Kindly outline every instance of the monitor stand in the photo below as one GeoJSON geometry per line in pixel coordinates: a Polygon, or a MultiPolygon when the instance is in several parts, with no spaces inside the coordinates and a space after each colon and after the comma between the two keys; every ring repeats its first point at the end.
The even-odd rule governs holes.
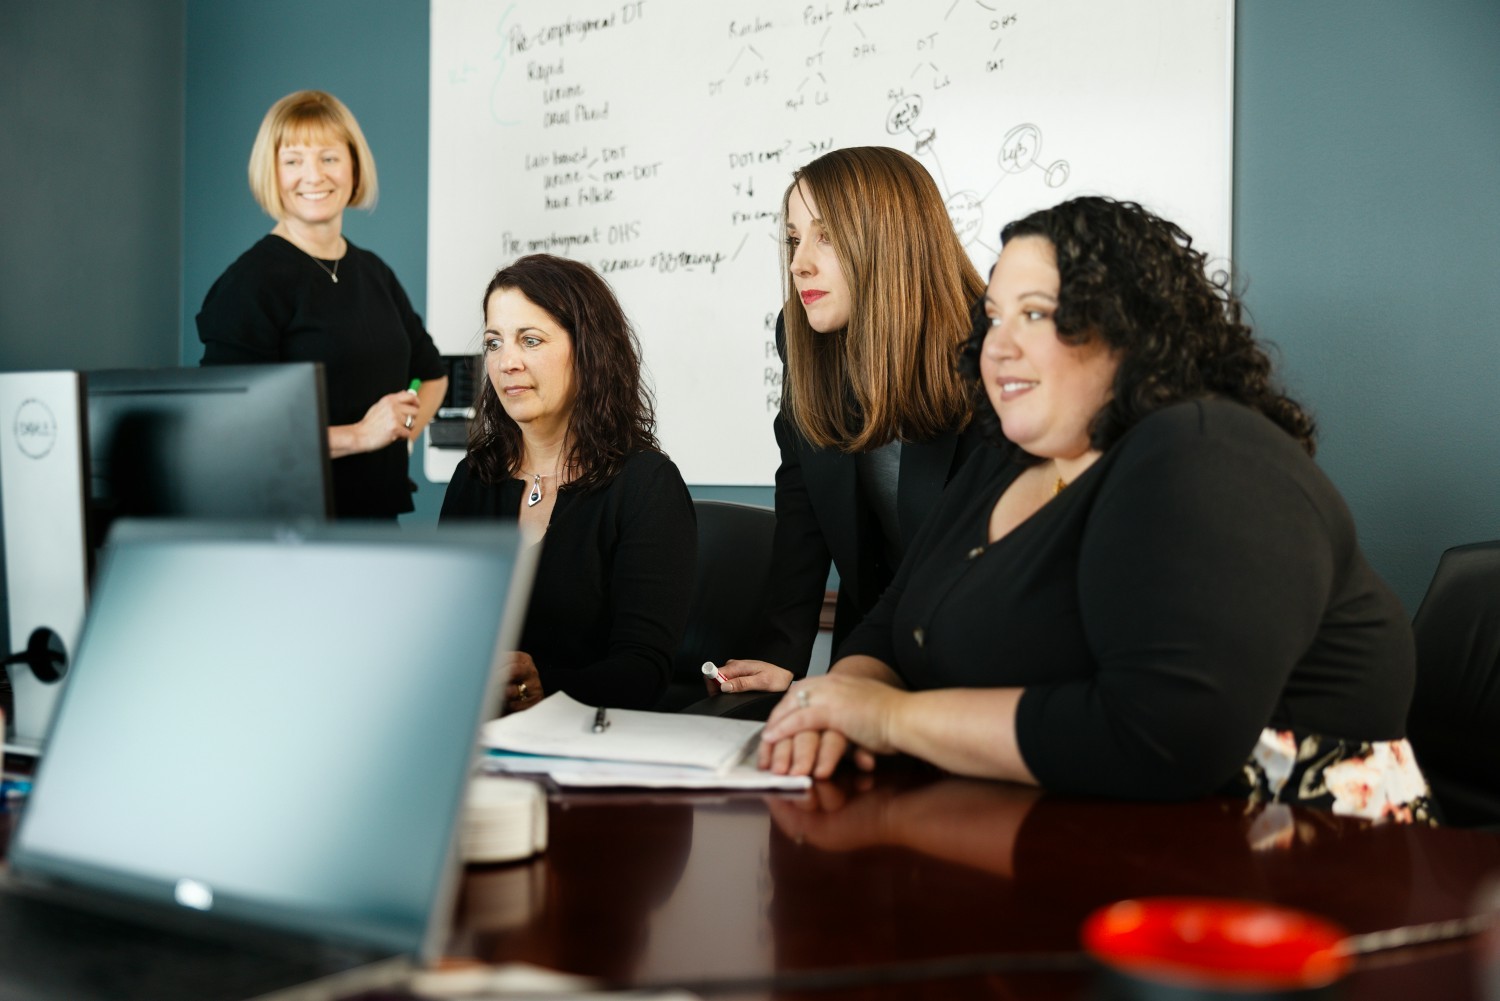
{"type": "Polygon", "coordinates": [[[9,635],[3,652],[14,695],[14,718],[6,720],[6,752],[39,755],[83,621],[87,597],[88,557],[86,527],[89,487],[86,460],[84,377],[78,372],[0,373],[0,516],[3,520],[9,635]]]}

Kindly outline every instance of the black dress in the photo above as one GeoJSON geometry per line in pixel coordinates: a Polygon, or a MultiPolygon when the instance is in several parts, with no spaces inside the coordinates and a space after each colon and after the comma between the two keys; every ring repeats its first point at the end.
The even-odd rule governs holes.
{"type": "Polygon", "coordinates": [[[1055,498],[993,545],[986,542],[991,508],[1022,469],[997,448],[977,453],[948,491],[887,594],[841,652],[869,654],[894,667],[910,688],[1023,687],[1015,724],[1022,757],[1044,789],[1135,798],[1182,798],[1218,791],[1240,781],[1263,729],[1317,740],[1364,742],[1402,739],[1415,676],[1412,634],[1400,603],[1366,562],[1357,544],[1352,519],[1337,491],[1294,440],[1261,415],[1234,403],[1213,400],[1176,404],[1142,421],[1055,498]]]}
{"type": "MultiPolygon", "coordinates": [[[[681,642],[692,596],[697,540],[693,503],[676,465],[659,452],[643,451],[629,456],[621,472],[604,486],[587,491],[565,486],[558,493],[543,543],[520,647],[536,663],[545,694],[562,691],[587,705],[644,709],[653,708],[668,684],[673,656],[681,642]]],[[[441,522],[480,519],[516,521],[527,483],[513,478],[491,485],[478,480],[465,458],[450,481],[440,515],[441,522]]]]}
{"type": "MultiPolygon", "coordinates": [[[[349,243],[345,257],[337,262],[337,283],[298,247],[274,234],[263,237],[231,265],[210,289],[196,319],[199,335],[205,346],[203,365],[311,361],[324,365],[329,424],[356,424],[381,396],[407,388],[412,379],[435,379],[448,375],[442,358],[392,271],[375,255],[349,243]]],[[[345,456],[332,462],[335,509],[339,518],[390,518],[413,509],[407,469],[408,451],[403,440],[376,451],[345,456]]]]}

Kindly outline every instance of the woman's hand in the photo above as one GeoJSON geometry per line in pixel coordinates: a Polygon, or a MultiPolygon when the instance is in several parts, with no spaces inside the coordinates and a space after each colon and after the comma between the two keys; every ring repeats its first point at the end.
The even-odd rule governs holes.
{"type": "Polygon", "coordinates": [[[531,656],[525,652],[515,651],[510,654],[508,659],[509,679],[506,688],[504,710],[506,714],[521,711],[535,705],[543,698],[544,694],[536,666],[531,656]]]}
{"type": "Polygon", "coordinates": [[[333,426],[329,428],[329,440],[331,459],[347,455],[377,451],[396,441],[411,439],[419,430],[419,396],[408,389],[384,395],[371,406],[357,424],[333,426]]]}
{"type": "Polygon", "coordinates": [[[876,756],[896,752],[891,736],[895,717],[908,694],[883,681],[849,674],[833,673],[795,683],[773,711],[762,734],[758,765],[778,774],[809,775],[820,779],[829,777],[852,745],[856,765],[865,771],[874,768],[876,756]]]}
{"type": "Polygon", "coordinates": [[[718,671],[730,681],[721,685],[711,677],[705,677],[710,696],[719,692],[746,692],[755,691],[778,692],[787,690],[793,679],[793,672],[770,663],[756,660],[730,659],[718,671]]]}
{"type": "Polygon", "coordinates": [[[419,399],[417,394],[408,389],[384,395],[372,405],[356,427],[360,429],[360,437],[365,446],[365,451],[376,451],[395,441],[408,439],[412,435],[415,422],[419,414],[419,399]]]}

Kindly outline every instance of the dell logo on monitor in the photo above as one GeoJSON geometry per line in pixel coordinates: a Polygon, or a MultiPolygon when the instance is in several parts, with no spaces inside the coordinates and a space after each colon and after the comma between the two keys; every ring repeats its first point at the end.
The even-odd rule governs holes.
{"type": "Polygon", "coordinates": [[[41,459],[49,453],[57,438],[57,426],[53,414],[47,406],[39,400],[32,398],[23,401],[16,413],[13,429],[17,445],[21,452],[32,458],[41,459]]]}
{"type": "Polygon", "coordinates": [[[213,894],[211,888],[206,884],[190,878],[181,878],[176,882],[174,890],[174,898],[180,905],[202,911],[207,911],[211,909],[213,902],[213,894]]]}

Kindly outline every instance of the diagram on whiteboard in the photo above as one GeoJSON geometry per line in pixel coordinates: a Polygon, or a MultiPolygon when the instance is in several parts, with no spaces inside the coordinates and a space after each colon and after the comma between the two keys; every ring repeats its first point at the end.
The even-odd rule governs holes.
{"type": "Polygon", "coordinates": [[[768,424],[779,403],[780,365],[771,335],[783,300],[781,203],[794,170],[832,148],[889,145],[912,153],[933,174],[961,242],[983,274],[996,258],[999,229],[1010,220],[1076,194],[1103,193],[1140,200],[1185,225],[1203,245],[1228,252],[1231,31],[1228,0],[799,0],[432,0],[428,325],[445,353],[474,349],[479,295],[495,269],[526,253],[548,252],[585,260],[609,279],[636,326],[657,397],[661,441],[692,483],[769,483],[777,459],[768,424]]]}
{"type": "Polygon", "coordinates": [[[999,177],[983,196],[972,190],[950,191],[938,154],[935,129],[918,130],[922,107],[921,94],[900,94],[886,115],[886,132],[893,136],[908,135],[914,140],[910,152],[919,157],[927,156],[935,166],[935,177],[944,195],[949,215],[956,232],[966,247],[977,243],[994,254],[999,250],[980,238],[984,223],[984,207],[1006,175],[1015,175],[1031,169],[1042,169],[1044,184],[1056,189],[1068,181],[1072,169],[1066,160],[1056,160],[1042,168],[1038,161],[1042,143],[1042,133],[1038,126],[1028,123],[1015,126],[1004,135],[998,155],[999,177]]]}

